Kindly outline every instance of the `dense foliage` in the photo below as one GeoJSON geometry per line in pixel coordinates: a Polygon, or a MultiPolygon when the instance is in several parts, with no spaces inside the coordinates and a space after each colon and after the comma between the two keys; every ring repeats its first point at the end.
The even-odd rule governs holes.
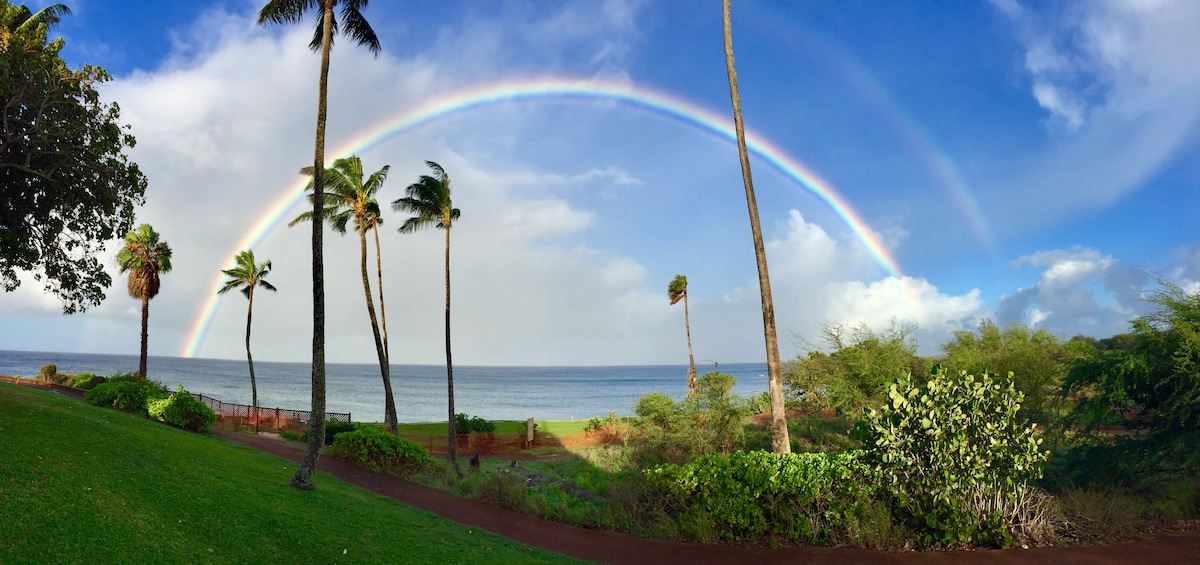
{"type": "Polygon", "coordinates": [[[1002,329],[989,319],[980,323],[977,331],[959,330],[955,332],[951,341],[939,346],[946,356],[939,361],[951,376],[964,372],[975,374],[1012,374],[1015,388],[1024,394],[1023,416],[1042,425],[1049,425],[1057,418],[1062,398],[1058,393],[1077,347],[1065,344],[1057,337],[1044,329],[1035,330],[1020,324],[1008,324],[1002,329]]]}
{"type": "Polygon", "coordinates": [[[330,453],[377,472],[403,476],[420,471],[428,466],[433,460],[424,449],[413,441],[398,437],[373,426],[362,426],[353,431],[337,434],[330,453]]]}
{"type": "Polygon", "coordinates": [[[660,393],[652,393],[639,398],[634,408],[637,417],[632,420],[634,433],[638,438],[639,457],[644,457],[647,463],[670,462],[681,463],[698,457],[716,453],[728,454],[742,448],[745,435],[745,421],[749,413],[749,405],[746,399],[732,392],[735,381],[733,376],[713,371],[699,377],[695,393],[678,402],[660,393]]]}
{"type": "Polygon", "coordinates": [[[836,544],[864,538],[864,522],[887,520],[886,515],[873,500],[878,483],[873,470],[862,462],[857,451],[834,454],[780,454],[755,451],[701,457],[683,465],[666,464],[646,472],[648,491],[661,498],[660,504],[679,515],[682,522],[710,521],[719,538],[728,540],[781,541],[821,544],[836,544]]]}
{"type": "Polygon", "coordinates": [[[469,417],[466,413],[457,413],[455,417],[455,430],[457,434],[482,433],[494,433],[496,429],[495,424],[476,416],[469,417]]]}
{"type": "Polygon", "coordinates": [[[17,271],[29,272],[50,292],[62,300],[65,313],[77,313],[100,303],[113,280],[96,256],[105,243],[132,228],[135,207],[143,203],[147,181],[138,167],[127,159],[125,149],[134,147],[135,139],[121,123],[118,105],[101,101],[95,86],[111,79],[104,69],[88,65],[71,70],[59,54],[65,43],[62,38],[47,42],[48,28],[58,17],[36,22],[26,7],[0,0],[0,151],[0,226],[0,286],[10,292],[20,285],[17,271]]]}
{"type": "Polygon", "coordinates": [[[163,399],[167,397],[166,389],[159,383],[153,381],[137,379],[133,380],[117,377],[110,377],[108,381],[97,386],[85,394],[86,401],[93,405],[115,409],[137,414],[148,418],[148,408],[150,401],[163,399]]]}
{"type": "Polygon", "coordinates": [[[93,389],[98,385],[107,381],[106,377],[98,375],[95,375],[89,372],[76,373],[72,379],[71,386],[85,391],[93,389]]]}
{"type": "Polygon", "coordinates": [[[867,410],[865,421],[857,430],[864,438],[866,459],[884,479],[885,486],[909,518],[911,527],[926,534],[926,541],[944,544],[973,543],[1005,544],[1013,528],[1023,527],[1025,520],[1025,492],[1030,481],[1041,477],[1041,466],[1048,454],[1038,448],[1041,440],[1034,436],[1034,425],[1024,425],[1017,414],[1024,396],[1014,386],[1011,377],[994,379],[992,375],[950,377],[938,366],[928,381],[920,383],[907,374],[888,387],[888,401],[880,410],[867,410]]]}
{"type": "Polygon", "coordinates": [[[174,394],[166,398],[158,399],[151,399],[147,401],[147,411],[150,418],[184,430],[202,433],[207,433],[216,419],[216,415],[206,404],[190,395],[183,387],[179,386],[174,394]]]}
{"type": "Polygon", "coordinates": [[[894,323],[883,331],[873,330],[864,324],[851,328],[835,324],[822,326],[822,336],[827,353],[815,347],[786,364],[785,380],[791,391],[809,405],[816,408],[832,408],[845,412],[857,412],[863,408],[878,406],[884,401],[889,383],[904,373],[922,374],[928,371],[928,361],[916,355],[916,343],[909,338],[915,328],[894,323]]]}

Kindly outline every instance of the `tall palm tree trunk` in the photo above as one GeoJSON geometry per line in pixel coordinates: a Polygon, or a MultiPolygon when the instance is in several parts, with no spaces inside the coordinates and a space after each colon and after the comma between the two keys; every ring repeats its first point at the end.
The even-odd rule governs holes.
{"type": "Polygon", "coordinates": [[[139,377],[142,381],[147,379],[148,338],[148,312],[149,298],[143,294],[141,299],[142,303],[141,326],[141,338],[139,368],[139,377]]]}
{"type": "Polygon", "coordinates": [[[685,329],[689,352],[688,388],[688,397],[691,397],[695,393],[697,385],[697,375],[695,367],[692,345],[690,338],[690,322],[688,312],[688,299],[685,291],[683,299],[685,306],[685,329]]]}
{"type": "Polygon", "coordinates": [[[732,45],[730,15],[730,0],[722,0],[724,47],[739,153],[758,269],[767,357],[771,416],[772,451],[776,453],[790,453],[790,444],[784,411],[782,383],[782,374],[767,264],[746,145],[732,45]]]}
{"type": "Polygon", "coordinates": [[[245,343],[249,367],[249,371],[252,388],[252,413],[255,423],[255,427],[256,433],[259,429],[259,415],[255,375],[250,345],[253,295],[253,287],[249,287],[248,298],[248,309],[246,331],[245,343]]]}
{"type": "Polygon", "coordinates": [[[384,428],[388,433],[397,434],[397,416],[390,378],[390,368],[381,338],[380,330],[374,306],[372,293],[370,288],[367,261],[367,245],[365,233],[366,225],[358,225],[361,252],[360,257],[361,275],[368,312],[378,357],[385,394],[385,415],[384,428]]]}
{"type": "Polygon", "coordinates": [[[321,4],[324,11],[322,49],[314,158],[312,254],[313,302],[313,325],[311,393],[312,402],[306,453],[289,484],[303,490],[312,490],[315,486],[313,477],[324,441],[326,409],[325,338],[325,312],[323,262],[323,217],[324,202],[323,183],[325,131],[327,108],[328,73],[332,38],[333,8],[334,0],[322,0],[321,4]]]}
{"type": "Polygon", "coordinates": [[[445,285],[446,289],[445,312],[445,339],[447,370],[448,394],[448,456],[457,474],[461,477],[462,473],[457,462],[455,419],[453,373],[451,347],[451,328],[450,323],[451,301],[450,270],[450,222],[448,218],[444,222],[446,234],[445,239],[445,285]]]}
{"type": "Polygon", "coordinates": [[[384,296],[382,279],[381,252],[378,233],[379,231],[377,225],[373,225],[373,230],[376,248],[377,270],[377,279],[379,287],[379,300],[384,357],[389,364],[389,378],[390,376],[390,353],[388,343],[386,320],[386,314],[384,306],[384,296]]]}

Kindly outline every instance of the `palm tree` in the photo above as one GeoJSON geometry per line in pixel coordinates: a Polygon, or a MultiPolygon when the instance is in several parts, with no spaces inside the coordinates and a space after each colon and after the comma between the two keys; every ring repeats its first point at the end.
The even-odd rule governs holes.
{"type": "MultiPolygon", "coordinates": [[[[269,0],[260,11],[258,22],[282,24],[299,22],[310,8],[320,8],[310,49],[321,51],[321,60],[313,171],[324,171],[324,154],[329,62],[334,32],[339,30],[360,45],[366,45],[376,56],[380,51],[379,40],[360,10],[368,5],[368,0],[341,0],[341,22],[335,19],[333,8],[340,0],[269,0]]],[[[312,400],[310,430],[305,457],[290,482],[295,487],[306,490],[314,488],[313,476],[324,440],[325,416],[325,311],[323,265],[323,233],[319,222],[313,222],[312,239],[313,321],[312,372],[312,400]]],[[[324,209],[323,175],[315,175],[313,185],[313,204],[314,216],[324,209]]]]}
{"type": "MultiPolygon", "coordinates": [[[[335,231],[344,235],[352,219],[360,239],[361,275],[368,313],[372,329],[385,392],[385,430],[393,434],[397,433],[397,415],[390,377],[389,358],[382,340],[370,286],[367,265],[367,249],[366,230],[380,223],[378,202],[373,198],[384,182],[390,167],[386,165],[365,180],[360,158],[353,156],[335,160],[332,167],[325,170],[324,183],[329,193],[324,208],[324,217],[335,231]]],[[[301,221],[311,221],[314,213],[306,211],[290,222],[289,227],[301,221]]],[[[376,233],[377,266],[381,278],[381,260],[379,256],[378,234],[376,233]]],[[[306,167],[301,172],[312,176],[313,169],[306,167]]],[[[380,279],[381,306],[382,308],[382,279],[380,279]]]]}
{"type": "Polygon", "coordinates": [[[460,210],[452,206],[450,179],[442,167],[435,162],[425,161],[432,170],[434,175],[422,175],[418,182],[406,187],[406,197],[393,201],[392,206],[395,211],[415,213],[415,216],[409,218],[397,229],[401,233],[411,233],[431,226],[445,230],[445,342],[447,369],[448,395],[448,456],[456,471],[461,476],[456,457],[456,443],[453,375],[451,347],[450,309],[451,305],[450,270],[450,231],[452,223],[460,218],[460,210]]]}
{"type": "Polygon", "coordinates": [[[252,408],[257,432],[259,416],[255,376],[250,344],[252,312],[254,292],[256,287],[261,287],[266,290],[274,292],[277,288],[263,278],[271,271],[272,263],[268,260],[261,264],[256,263],[253,251],[246,250],[241,252],[235,257],[235,267],[221,271],[228,277],[223,286],[218,290],[218,294],[222,294],[239,287],[248,300],[248,306],[245,343],[252,389],[252,408]]]}
{"type": "Polygon", "coordinates": [[[159,234],[148,224],[142,224],[134,231],[128,232],[124,239],[124,246],[117,253],[116,259],[120,274],[128,273],[128,292],[130,296],[142,301],[141,330],[141,343],[139,367],[139,378],[143,380],[147,378],[148,335],[148,303],[160,292],[160,273],[169,272],[172,267],[171,263],[172,251],[167,242],[159,240],[159,234]]]}
{"type": "Polygon", "coordinates": [[[782,374],[768,270],[747,150],[732,46],[730,16],[730,0],[722,0],[724,47],[737,141],[758,269],[767,357],[771,414],[772,450],[776,453],[790,453],[790,444],[784,411],[782,384],[782,374]]]}
{"type": "Polygon", "coordinates": [[[695,392],[697,383],[693,352],[690,337],[690,323],[688,313],[687,290],[687,278],[683,275],[678,275],[669,283],[668,290],[668,295],[671,306],[682,300],[684,304],[685,314],[685,328],[687,339],[689,354],[688,387],[688,397],[691,397],[695,392]]]}

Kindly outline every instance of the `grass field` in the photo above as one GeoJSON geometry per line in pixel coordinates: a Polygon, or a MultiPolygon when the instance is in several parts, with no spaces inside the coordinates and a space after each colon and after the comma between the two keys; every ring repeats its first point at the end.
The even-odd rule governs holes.
{"type": "Polygon", "coordinates": [[[73,399],[0,382],[0,550],[0,563],[182,563],[205,562],[236,563],[267,562],[304,563],[561,563],[573,560],[445,520],[355,487],[322,473],[317,475],[317,490],[306,492],[287,486],[296,464],[209,436],[192,434],[112,410],[93,407],[73,399]]]}

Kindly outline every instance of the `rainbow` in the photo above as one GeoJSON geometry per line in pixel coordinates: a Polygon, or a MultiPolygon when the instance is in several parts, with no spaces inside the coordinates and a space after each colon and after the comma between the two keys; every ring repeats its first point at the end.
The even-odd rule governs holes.
{"type": "MultiPolygon", "coordinates": [[[[531,100],[560,99],[597,100],[620,103],[666,117],[731,142],[737,142],[731,118],[678,97],[642,86],[603,80],[577,80],[553,77],[494,82],[470,87],[435,96],[356,134],[353,138],[326,153],[329,161],[368,150],[417,127],[463,111],[501,103],[531,100]]],[[[763,136],[747,131],[747,149],[787,178],[805,188],[826,204],[842,219],[879,265],[902,282],[906,280],[897,262],[880,238],[833,186],[763,136]]],[[[299,179],[283,190],[225,256],[232,257],[242,250],[253,248],[282,221],[285,214],[304,197],[307,179],[299,179]]],[[[224,276],[218,272],[207,300],[194,320],[179,356],[195,357],[203,343],[220,302],[217,290],[223,283],[224,276]]],[[[910,289],[908,301],[914,313],[918,314],[917,301],[910,289]]]]}

